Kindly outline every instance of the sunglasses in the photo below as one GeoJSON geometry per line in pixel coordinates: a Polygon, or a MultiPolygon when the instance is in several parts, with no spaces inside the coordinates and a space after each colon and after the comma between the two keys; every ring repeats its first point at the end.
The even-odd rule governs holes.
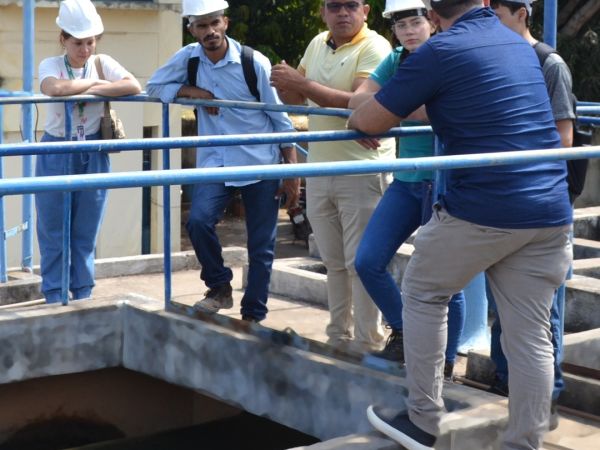
{"type": "Polygon", "coordinates": [[[341,11],[342,7],[343,8],[350,12],[356,12],[362,4],[358,2],[354,1],[344,3],[336,2],[330,2],[325,4],[327,10],[333,13],[337,13],[341,11]]]}

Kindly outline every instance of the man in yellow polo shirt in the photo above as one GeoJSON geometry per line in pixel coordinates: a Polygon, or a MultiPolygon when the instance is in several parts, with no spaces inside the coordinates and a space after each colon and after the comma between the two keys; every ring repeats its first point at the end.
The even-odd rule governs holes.
{"type": "MultiPolygon", "coordinates": [[[[387,186],[386,176],[382,174],[371,175],[316,177],[307,180],[307,213],[313,228],[318,249],[327,269],[330,322],[326,330],[330,343],[338,346],[353,340],[359,350],[371,350],[380,347],[384,338],[380,312],[367,293],[355,272],[354,263],[356,249],[371,215],[387,186]]],[[[324,0],[321,10],[322,17],[329,30],[319,34],[310,42],[297,70],[282,62],[272,68],[271,83],[277,88],[280,98],[287,104],[309,104],[314,106],[347,108],[352,93],[375,69],[392,48],[385,38],[368,28],[366,22],[370,7],[361,0],[324,0]]],[[[395,155],[393,139],[386,139],[377,150],[367,150],[355,141],[316,142],[311,144],[307,162],[321,162],[380,159],[393,159],[395,155]]],[[[309,121],[309,131],[345,129],[345,119],[311,114],[309,121]]]]}

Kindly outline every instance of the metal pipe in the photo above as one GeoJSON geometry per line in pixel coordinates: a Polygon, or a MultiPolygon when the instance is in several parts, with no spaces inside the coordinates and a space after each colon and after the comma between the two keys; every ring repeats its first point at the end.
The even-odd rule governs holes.
{"type": "Polygon", "coordinates": [[[544,42],[555,49],[557,45],[557,26],[558,8],[558,4],[557,0],[544,0],[544,14],[543,37],[544,42]]]}
{"type": "MultiPolygon", "coordinates": [[[[137,139],[58,142],[50,142],[30,144],[22,144],[0,145],[0,156],[13,156],[29,154],[45,154],[113,151],[138,151],[144,149],[154,149],[192,147],[208,147],[238,145],[273,144],[282,143],[330,141],[361,139],[365,134],[352,130],[340,130],[338,131],[297,132],[249,134],[235,134],[219,136],[194,136],[170,138],[157,138],[137,139]]],[[[431,126],[416,126],[414,127],[394,128],[379,136],[383,137],[427,135],[431,133],[431,126]]]]}
{"type": "MultiPolygon", "coordinates": [[[[459,343],[459,351],[464,353],[476,347],[483,346],[488,343],[487,324],[487,316],[488,302],[485,287],[485,278],[484,273],[479,273],[467,284],[463,290],[465,298],[465,320],[459,343]]],[[[435,181],[434,202],[438,201],[440,196],[445,195],[446,181],[446,172],[439,169],[435,171],[435,181]]],[[[435,147],[434,155],[439,156],[443,155],[443,147],[438,137],[436,135],[434,139],[435,147]]]]}
{"type": "MultiPolygon", "coordinates": [[[[27,92],[33,92],[34,70],[34,55],[35,41],[34,36],[35,26],[35,0],[24,0],[23,5],[23,72],[22,76],[23,80],[23,90],[27,92]]],[[[22,201],[22,225],[23,223],[21,265],[23,270],[32,271],[33,261],[33,237],[31,224],[33,215],[33,195],[24,195],[22,201]]],[[[33,105],[29,103],[22,106],[22,121],[23,139],[28,142],[34,142],[34,128],[33,105]]],[[[30,156],[24,156],[22,160],[22,172],[24,177],[31,177],[34,175],[33,164],[33,158],[30,156]]]]}
{"type": "Polygon", "coordinates": [[[579,116],[577,119],[577,123],[584,125],[600,125],[600,117],[579,116]]]}
{"type": "MultiPolygon", "coordinates": [[[[171,102],[174,104],[197,106],[207,106],[223,108],[248,109],[266,111],[286,112],[295,114],[306,115],[319,115],[343,117],[348,117],[352,111],[344,108],[328,108],[297,105],[268,104],[264,103],[226,100],[217,100],[185,99],[181,98],[171,102]]],[[[15,94],[5,97],[0,97],[0,104],[21,104],[30,102],[49,103],[55,103],[68,101],[103,102],[108,100],[113,101],[117,99],[110,97],[102,97],[91,95],[60,96],[52,97],[39,94],[33,95],[27,92],[20,95],[15,94]]],[[[132,102],[141,102],[162,103],[160,99],[147,96],[145,93],[133,96],[125,96],[119,97],[117,101],[132,102]]]]}
{"type": "MultiPolygon", "coordinates": [[[[163,230],[164,280],[165,284],[164,288],[165,306],[165,310],[171,302],[171,283],[172,279],[171,272],[171,244],[170,203],[170,185],[164,185],[163,190],[163,230]]],[[[169,114],[169,104],[163,104],[162,111],[162,118],[163,136],[168,137],[170,133],[169,114]]],[[[170,148],[163,148],[163,170],[166,171],[170,170],[170,148]]]]}
{"type": "Polygon", "coordinates": [[[233,181],[243,181],[318,176],[326,176],[362,174],[399,171],[407,171],[466,168],[573,159],[584,159],[600,157],[600,145],[562,149],[510,151],[504,152],[397,159],[396,160],[342,161],[328,163],[282,164],[269,165],[187,169],[183,170],[159,170],[148,173],[142,172],[130,172],[37,177],[32,179],[18,178],[0,180],[0,196],[40,192],[125,188],[134,187],[233,181]]]}
{"type": "Polygon", "coordinates": [[[600,105],[596,104],[590,104],[588,105],[578,105],[577,108],[577,113],[580,114],[591,114],[600,115],[600,105]]]}
{"type": "MultiPolygon", "coordinates": [[[[7,280],[7,254],[6,247],[5,224],[4,198],[3,195],[0,199],[0,283],[5,283],[7,280]]],[[[0,104],[0,146],[3,142],[4,129],[3,126],[3,106],[0,104]]],[[[4,178],[4,161],[2,157],[0,157],[0,180],[4,178]]]]}

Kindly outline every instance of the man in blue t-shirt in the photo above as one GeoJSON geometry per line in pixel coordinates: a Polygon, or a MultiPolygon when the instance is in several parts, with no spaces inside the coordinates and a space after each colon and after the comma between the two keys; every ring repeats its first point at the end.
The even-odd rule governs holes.
{"type": "MultiPolygon", "coordinates": [[[[504,328],[502,344],[509,361],[510,381],[510,418],[501,449],[538,449],[548,425],[549,409],[553,379],[553,352],[549,334],[549,311],[554,291],[563,281],[571,260],[571,250],[568,236],[572,215],[566,184],[566,166],[563,160],[451,170],[447,178],[447,188],[430,221],[420,232],[415,241],[415,251],[406,269],[402,285],[404,334],[408,389],[407,414],[371,405],[367,414],[374,426],[410,449],[432,449],[439,432],[444,407],[441,395],[448,299],[479,272],[486,270],[504,328]]],[[[349,120],[349,127],[371,134],[383,133],[424,103],[434,131],[443,142],[446,154],[472,154],[561,147],[544,80],[535,52],[527,42],[501,24],[491,9],[481,7],[481,0],[431,0],[432,18],[443,31],[418,48],[374,98],[358,107],[349,120]]]]}

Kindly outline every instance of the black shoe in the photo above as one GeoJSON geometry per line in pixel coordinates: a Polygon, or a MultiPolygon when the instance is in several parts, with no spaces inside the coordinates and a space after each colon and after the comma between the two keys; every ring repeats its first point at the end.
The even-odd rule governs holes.
{"type": "Polygon", "coordinates": [[[559,422],[559,415],[557,409],[557,400],[552,400],[550,409],[549,430],[552,431],[558,428],[559,422]]]}
{"type": "Polygon", "coordinates": [[[408,450],[432,450],[436,440],[436,437],[424,431],[411,422],[406,412],[400,413],[396,410],[389,409],[371,405],[367,410],[367,416],[370,423],[379,431],[402,445],[408,450]]]}
{"type": "Polygon", "coordinates": [[[449,361],[445,361],[444,370],[444,379],[448,381],[453,381],[453,375],[454,363],[453,363],[449,361]]]}
{"type": "Polygon", "coordinates": [[[232,308],[233,304],[232,289],[231,284],[228,283],[214,288],[210,288],[205,294],[205,297],[194,305],[194,308],[209,313],[215,313],[222,309],[228,309],[232,308]]]}
{"type": "Polygon", "coordinates": [[[490,387],[487,391],[487,392],[491,393],[505,397],[508,397],[509,393],[509,389],[507,383],[496,376],[490,387]]]}
{"type": "Polygon", "coordinates": [[[403,332],[404,331],[392,328],[392,332],[388,338],[385,346],[383,350],[375,352],[370,353],[372,356],[390,361],[396,362],[399,364],[404,364],[405,360],[404,356],[403,341],[403,332]]]}
{"type": "Polygon", "coordinates": [[[242,321],[257,323],[258,323],[262,320],[256,319],[258,318],[248,315],[242,315],[242,321]]]}

